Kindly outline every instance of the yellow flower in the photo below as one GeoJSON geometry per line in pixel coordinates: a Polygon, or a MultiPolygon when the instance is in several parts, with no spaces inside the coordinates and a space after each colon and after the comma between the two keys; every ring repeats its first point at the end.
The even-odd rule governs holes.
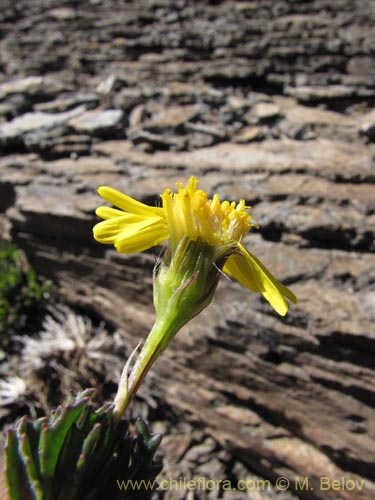
{"type": "Polygon", "coordinates": [[[212,265],[220,262],[219,268],[236,279],[244,286],[254,292],[260,292],[280,316],[288,312],[287,298],[293,302],[297,301],[295,295],[275,278],[256,257],[249,252],[241,243],[244,236],[254,224],[243,199],[238,203],[225,201],[221,202],[217,193],[210,200],[206,192],[197,188],[198,180],[192,176],[185,187],[178,183],[178,192],[174,193],[167,188],[161,196],[162,207],[150,207],[110,187],[100,187],[98,191],[101,197],[121,210],[104,206],[98,208],[96,212],[98,216],[105,220],[94,227],[94,236],[97,241],[107,244],[113,244],[120,253],[134,253],[146,250],[164,241],[169,240],[170,252],[175,253],[182,239],[201,242],[213,250],[212,265]]]}
{"type": "Polygon", "coordinates": [[[216,289],[222,271],[232,276],[253,292],[260,292],[280,315],[286,315],[288,308],[287,299],[296,302],[296,298],[292,292],[273,277],[263,264],[242,245],[243,237],[254,224],[243,199],[238,204],[225,201],[221,202],[217,193],[210,200],[205,191],[197,189],[198,181],[192,176],[185,187],[178,183],[178,192],[174,193],[167,188],[161,196],[162,207],[150,207],[120,192],[108,187],[99,187],[99,195],[119,209],[103,206],[98,208],[96,214],[105,220],[94,227],[94,237],[99,242],[114,245],[119,252],[128,253],[140,252],[168,240],[168,246],[154,274],[154,301],[156,316],[154,325],[141,350],[129,376],[127,371],[131,360],[126,364],[114,403],[114,414],[120,419],[151,366],[180,328],[210,304],[216,289]]]}

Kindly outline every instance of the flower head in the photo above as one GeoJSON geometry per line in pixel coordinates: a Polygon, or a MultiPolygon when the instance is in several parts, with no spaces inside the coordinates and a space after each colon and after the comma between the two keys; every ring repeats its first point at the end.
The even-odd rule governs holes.
{"type": "MultiPolygon", "coordinates": [[[[178,182],[178,192],[174,193],[167,188],[161,196],[162,202],[161,208],[148,206],[110,187],[101,187],[98,191],[103,198],[119,209],[102,206],[97,209],[97,215],[105,220],[94,226],[94,237],[99,242],[114,245],[120,253],[136,253],[150,248],[169,239],[169,263],[177,252],[181,253],[181,241],[197,242],[211,250],[211,264],[217,271],[222,270],[236,279],[253,292],[260,292],[280,315],[285,315],[289,309],[285,297],[295,303],[296,296],[272,275],[261,262],[242,245],[242,239],[253,223],[244,199],[238,203],[226,201],[221,202],[216,193],[211,200],[205,191],[198,189],[198,180],[191,176],[185,188],[178,182]]],[[[186,271],[194,275],[192,264],[190,262],[186,271]]],[[[185,272],[184,278],[189,279],[185,272]]],[[[216,283],[218,278],[215,273],[216,283]]]]}

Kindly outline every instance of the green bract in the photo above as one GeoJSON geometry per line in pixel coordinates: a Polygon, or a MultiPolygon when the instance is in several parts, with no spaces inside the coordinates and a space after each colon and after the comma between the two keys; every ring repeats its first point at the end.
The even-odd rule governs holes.
{"type": "Polygon", "coordinates": [[[198,314],[211,303],[220,277],[221,269],[226,259],[222,257],[215,260],[214,248],[199,239],[195,241],[191,240],[187,237],[183,237],[174,252],[168,247],[159,268],[155,271],[154,288],[154,302],[156,314],[156,324],[164,329],[164,333],[161,350],[165,348],[173,336],[178,332],[181,327],[198,314]]]}

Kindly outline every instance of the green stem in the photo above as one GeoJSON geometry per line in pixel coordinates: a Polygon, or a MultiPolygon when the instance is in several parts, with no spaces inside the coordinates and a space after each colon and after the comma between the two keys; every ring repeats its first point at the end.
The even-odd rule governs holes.
{"type": "Polygon", "coordinates": [[[171,339],[176,331],[170,327],[172,326],[159,321],[156,321],[146,340],[131,372],[128,379],[128,362],[125,366],[114,402],[114,416],[117,422],[121,419],[143,380],[154,362],[167,345],[166,339],[171,339]]]}

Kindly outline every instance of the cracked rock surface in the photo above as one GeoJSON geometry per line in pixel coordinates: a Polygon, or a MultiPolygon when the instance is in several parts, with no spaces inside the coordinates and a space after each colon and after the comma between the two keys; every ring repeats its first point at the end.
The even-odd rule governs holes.
{"type": "Polygon", "coordinates": [[[120,337],[125,357],[152,326],[152,269],[158,248],[140,255],[122,255],[93,241],[94,210],[101,202],[95,191],[99,185],[110,185],[146,203],[155,204],[164,188],[197,175],[204,190],[228,200],[245,199],[259,227],[246,237],[245,243],[300,300],[284,319],[276,316],[262,298],[248,292],[235,283],[222,279],[212,305],[180,332],[156,364],[139,396],[152,405],[149,417],[163,433],[164,477],[203,477],[218,480],[270,481],[270,487],[241,491],[190,491],[174,489],[159,493],[157,498],[178,499],[370,499],[375,493],[374,414],[373,410],[375,327],[375,144],[374,6],[372,0],[236,1],[95,0],[87,1],[3,1],[0,16],[0,214],[40,275],[53,280],[61,300],[104,320],[116,331],[116,356],[121,357],[120,337]],[[349,485],[358,480],[361,487],[320,488],[322,476],[349,485]],[[288,491],[277,490],[276,480],[283,475],[291,481],[288,491]],[[300,491],[295,478],[309,477],[309,489],[300,491]]]}

